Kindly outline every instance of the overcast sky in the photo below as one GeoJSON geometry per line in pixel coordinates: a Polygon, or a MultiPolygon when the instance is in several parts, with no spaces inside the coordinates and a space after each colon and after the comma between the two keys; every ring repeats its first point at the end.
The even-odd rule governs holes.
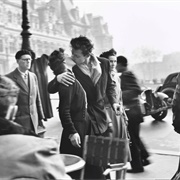
{"type": "Polygon", "coordinates": [[[180,51],[180,0],[173,1],[173,0],[166,1],[164,0],[150,0],[152,1],[142,0],[140,1],[134,0],[86,0],[74,0],[74,4],[78,6],[80,11],[82,14],[91,12],[94,15],[98,15],[103,16],[105,22],[107,22],[109,27],[109,32],[113,35],[114,39],[114,48],[120,53],[125,53],[123,54],[129,56],[135,48],[144,46],[159,50],[164,54],[170,53],[176,51],[180,51]]]}

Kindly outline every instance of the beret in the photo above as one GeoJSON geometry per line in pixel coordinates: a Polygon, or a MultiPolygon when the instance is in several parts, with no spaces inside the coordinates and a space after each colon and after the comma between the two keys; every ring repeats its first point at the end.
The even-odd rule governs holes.
{"type": "Polygon", "coordinates": [[[30,55],[32,59],[32,54],[30,50],[24,49],[21,50],[19,50],[15,55],[15,56],[16,59],[20,59],[22,57],[20,56],[26,55],[30,55]]]}

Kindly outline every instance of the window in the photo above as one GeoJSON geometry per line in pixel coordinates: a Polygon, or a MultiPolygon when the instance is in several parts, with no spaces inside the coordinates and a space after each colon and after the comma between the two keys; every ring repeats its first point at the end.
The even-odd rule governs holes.
{"type": "Polygon", "coordinates": [[[14,42],[11,41],[9,44],[10,46],[10,54],[14,54],[15,50],[14,42]]]}
{"type": "Polygon", "coordinates": [[[8,22],[11,23],[12,23],[12,12],[10,11],[8,11],[8,22]]]}

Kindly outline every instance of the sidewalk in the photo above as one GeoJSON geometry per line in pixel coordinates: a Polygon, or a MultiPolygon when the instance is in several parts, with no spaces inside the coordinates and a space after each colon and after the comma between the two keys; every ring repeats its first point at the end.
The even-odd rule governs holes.
{"type": "MultiPolygon", "coordinates": [[[[179,161],[179,155],[169,151],[165,151],[149,150],[151,154],[150,159],[152,163],[150,165],[146,166],[145,167],[145,171],[142,173],[127,173],[126,176],[126,180],[170,180],[171,178],[175,173],[177,169],[179,161]]],[[[54,114],[54,118],[48,119],[48,121],[44,123],[47,129],[47,132],[45,133],[45,137],[47,137],[55,139],[59,142],[60,141],[62,128],[60,122],[60,121],[58,118],[57,112],[55,110],[54,114]]]]}
{"type": "Polygon", "coordinates": [[[153,153],[150,158],[152,162],[150,165],[145,167],[145,171],[142,173],[137,173],[131,174],[133,173],[127,173],[126,175],[126,179],[129,180],[170,180],[175,173],[177,169],[179,160],[179,156],[175,156],[163,154],[159,154],[153,153]]]}

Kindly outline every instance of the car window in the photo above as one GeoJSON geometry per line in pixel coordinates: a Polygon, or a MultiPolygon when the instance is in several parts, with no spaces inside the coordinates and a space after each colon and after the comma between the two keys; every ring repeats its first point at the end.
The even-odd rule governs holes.
{"type": "Polygon", "coordinates": [[[177,81],[176,77],[178,76],[173,76],[175,77],[172,77],[171,81],[172,83],[176,83],[177,81]]]}

